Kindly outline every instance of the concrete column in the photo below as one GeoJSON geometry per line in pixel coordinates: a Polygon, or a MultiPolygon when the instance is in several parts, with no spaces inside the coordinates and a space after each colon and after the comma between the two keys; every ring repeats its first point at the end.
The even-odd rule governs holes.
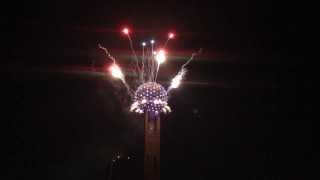
{"type": "Polygon", "coordinates": [[[160,116],[151,116],[147,113],[146,112],[144,126],[145,124],[145,145],[144,166],[144,172],[145,180],[160,180],[160,116]]]}

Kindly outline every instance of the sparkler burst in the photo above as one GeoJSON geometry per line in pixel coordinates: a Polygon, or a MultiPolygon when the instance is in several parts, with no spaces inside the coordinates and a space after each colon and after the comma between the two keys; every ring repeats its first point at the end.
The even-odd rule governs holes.
{"type": "Polygon", "coordinates": [[[133,41],[131,40],[130,31],[128,28],[123,28],[121,33],[125,34],[128,39],[130,44],[130,48],[134,57],[135,65],[133,74],[140,79],[136,90],[132,90],[125,80],[125,75],[122,71],[120,66],[117,63],[115,58],[111,55],[107,49],[103,47],[99,44],[99,48],[103,50],[109,59],[111,59],[113,62],[109,69],[111,73],[112,77],[116,78],[121,80],[121,81],[127,89],[129,94],[131,97],[133,102],[130,108],[130,111],[142,114],[147,113],[158,116],[161,113],[167,113],[171,112],[171,108],[168,105],[168,95],[171,90],[179,87],[187,71],[185,67],[192,61],[197,54],[201,53],[201,49],[198,53],[193,53],[190,59],[185,63],[182,66],[175,77],[171,81],[171,83],[167,90],[161,85],[157,81],[157,76],[159,71],[160,65],[164,63],[167,59],[168,52],[163,48],[165,48],[169,40],[174,38],[175,34],[171,32],[168,34],[168,38],[162,47],[163,49],[159,49],[158,51],[154,51],[155,45],[155,40],[153,39],[150,40],[150,47],[149,49],[146,42],[142,42],[141,45],[142,45],[141,58],[138,58],[138,54],[140,57],[140,53],[136,53],[133,46],[133,41]]]}
{"type": "Polygon", "coordinates": [[[166,55],[166,51],[162,49],[160,50],[159,51],[155,53],[155,59],[159,65],[163,63],[164,63],[167,58],[166,55]]]}
{"type": "Polygon", "coordinates": [[[186,69],[182,68],[184,69],[181,69],[181,71],[179,71],[177,75],[171,80],[171,83],[168,89],[168,92],[172,89],[178,88],[180,86],[182,79],[184,76],[186,72],[186,69]]]}
{"type": "Polygon", "coordinates": [[[110,71],[113,77],[120,79],[123,79],[124,77],[124,76],[120,68],[117,64],[112,64],[114,65],[110,66],[110,71]]]}

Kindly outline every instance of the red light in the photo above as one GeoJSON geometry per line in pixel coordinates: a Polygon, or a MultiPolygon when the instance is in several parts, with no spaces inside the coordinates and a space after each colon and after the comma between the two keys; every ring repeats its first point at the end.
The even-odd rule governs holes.
{"type": "Polygon", "coordinates": [[[173,35],[175,34],[170,32],[168,35],[169,39],[175,38],[173,37],[176,35],[173,35]]]}
{"type": "Polygon", "coordinates": [[[121,31],[126,35],[130,34],[129,33],[129,29],[127,28],[125,28],[121,31]]]}

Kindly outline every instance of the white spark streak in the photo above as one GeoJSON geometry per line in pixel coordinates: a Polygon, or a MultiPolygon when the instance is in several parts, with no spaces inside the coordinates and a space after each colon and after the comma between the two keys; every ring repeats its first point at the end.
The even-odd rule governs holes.
{"type": "Polygon", "coordinates": [[[116,62],[115,58],[111,55],[107,49],[99,44],[98,43],[99,48],[103,50],[104,50],[105,53],[108,57],[109,58],[114,62],[112,63],[116,63],[116,62]]]}
{"type": "Polygon", "coordinates": [[[156,60],[158,64],[160,64],[164,63],[167,58],[166,55],[166,51],[162,49],[158,51],[155,56],[155,60],[156,60]]]}
{"type": "Polygon", "coordinates": [[[182,65],[181,69],[182,69],[190,63],[194,58],[196,56],[199,54],[201,54],[202,50],[202,48],[201,48],[197,51],[199,52],[192,53],[192,55],[186,63],[182,65]]]}
{"type": "Polygon", "coordinates": [[[114,64],[110,66],[110,70],[113,77],[119,79],[123,80],[124,78],[124,76],[120,68],[117,64],[114,63],[114,64]]]}
{"type": "Polygon", "coordinates": [[[168,89],[169,92],[172,88],[173,89],[178,88],[181,83],[182,80],[187,71],[187,70],[183,68],[184,69],[181,69],[175,77],[171,80],[171,84],[169,88],[168,89]]]}

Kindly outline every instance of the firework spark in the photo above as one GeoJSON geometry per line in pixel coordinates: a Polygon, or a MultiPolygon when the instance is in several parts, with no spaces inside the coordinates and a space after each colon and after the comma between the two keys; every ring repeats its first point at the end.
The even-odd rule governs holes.
{"type": "Polygon", "coordinates": [[[171,89],[174,89],[179,87],[183,78],[187,71],[186,69],[182,68],[178,73],[171,81],[171,83],[167,91],[169,92],[171,89]]]}
{"type": "Polygon", "coordinates": [[[174,33],[170,32],[168,35],[169,40],[170,39],[173,39],[175,35],[174,33]]]}
{"type": "Polygon", "coordinates": [[[162,49],[160,50],[157,52],[156,51],[155,58],[155,59],[158,64],[159,65],[163,63],[164,63],[167,58],[166,51],[162,49]]]}
{"type": "Polygon", "coordinates": [[[130,108],[130,111],[142,114],[145,113],[151,113],[155,115],[159,115],[161,113],[167,113],[171,112],[171,108],[168,105],[168,95],[171,90],[179,87],[187,71],[186,67],[194,58],[197,54],[201,53],[201,49],[197,52],[192,54],[190,58],[187,62],[183,64],[175,77],[171,80],[171,84],[166,91],[163,86],[156,82],[160,66],[162,64],[167,60],[167,56],[168,52],[164,49],[169,41],[175,37],[175,34],[171,32],[168,33],[168,38],[160,50],[154,51],[155,43],[154,39],[149,40],[150,47],[148,47],[146,42],[141,42],[142,48],[141,58],[140,61],[134,49],[133,43],[130,35],[131,31],[127,28],[123,28],[122,33],[127,36],[130,46],[135,62],[135,72],[140,81],[135,91],[132,91],[130,87],[125,80],[125,76],[122,71],[119,65],[116,63],[116,59],[111,55],[107,49],[103,47],[99,44],[99,48],[103,50],[109,59],[111,59],[113,62],[109,69],[112,76],[113,77],[121,80],[127,89],[129,93],[132,98],[133,102],[130,108]]]}
{"type": "Polygon", "coordinates": [[[124,28],[122,31],[125,35],[129,35],[129,29],[128,28],[124,28]]]}
{"type": "Polygon", "coordinates": [[[124,80],[124,76],[120,68],[117,64],[113,63],[110,67],[110,71],[113,77],[117,78],[118,79],[124,80]]]}
{"type": "Polygon", "coordinates": [[[173,32],[169,32],[168,35],[168,37],[163,47],[164,49],[166,47],[170,39],[172,39],[176,36],[175,35],[173,32]]]}

